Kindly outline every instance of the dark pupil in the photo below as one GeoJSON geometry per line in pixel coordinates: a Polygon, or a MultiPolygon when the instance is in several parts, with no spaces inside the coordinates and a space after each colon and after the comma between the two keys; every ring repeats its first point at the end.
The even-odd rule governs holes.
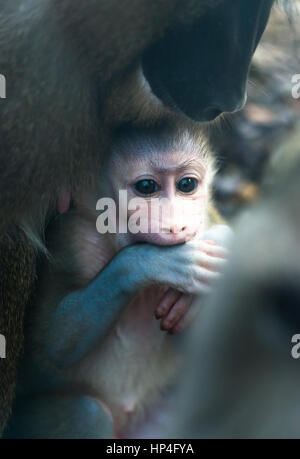
{"type": "Polygon", "coordinates": [[[197,187],[197,183],[196,179],[192,178],[184,178],[178,182],[177,187],[178,190],[184,193],[188,193],[193,191],[197,187]]]}
{"type": "Polygon", "coordinates": [[[139,181],[135,184],[135,188],[139,193],[147,195],[148,194],[152,194],[156,191],[157,191],[158,186],[154,180],[147,179],[139,181]]]}

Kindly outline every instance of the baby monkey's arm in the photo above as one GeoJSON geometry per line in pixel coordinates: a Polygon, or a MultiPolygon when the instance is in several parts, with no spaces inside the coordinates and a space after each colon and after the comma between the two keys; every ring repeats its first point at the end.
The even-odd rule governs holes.
{"type": "MultiPolygon", "coordinates": [[[[206,288],[205,283],[215,278],[218,274],[212,271],[207,272],[201,265],[204,258],[201,254],[201,249],[204,245],[203,241],[194,240],[184,244],[173,246],[158,246],[146,243],[127,247],[119,252],[111,261],[87,287],[70,293],[55,305],[48,304],[39,309],[39,314],[43,315],[40,322],[49,324],[41,339],[43,346],[44,358],[51,361],[59,368],[67,367],[77,362],[94,347],[96,343],[104,337],[117,320],[121,312],[137,293],[146,287],[154,284],[167,286],[186,294],[193,295],[201,293],[206,288]]],[[[219,261],[215,260],[211,264],[211,268],[219,261]]]]}

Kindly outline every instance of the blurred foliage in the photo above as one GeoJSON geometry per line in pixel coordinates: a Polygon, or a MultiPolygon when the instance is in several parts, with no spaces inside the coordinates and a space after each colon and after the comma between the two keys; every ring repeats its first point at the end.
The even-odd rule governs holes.
{"type": "Polygon", "coordinates": [[[232,217],[247,204],[259,198],[260,194],[260,188],[266,166],[276,150],[299,125],[300,115],[300,99],[292,98],[292,76],[300,73],[300,0],[293,0],[291,11],[288,13],[277,6],[274,9],[260,45],[256,51],[249,77],[247,104],[243,110],[233,115],[227,115],[214,125],[212,130],[211,141],[218,160],[220,170],[216,177],[214,189],[215,198],[220,211],[227,218],[232,217]]]}

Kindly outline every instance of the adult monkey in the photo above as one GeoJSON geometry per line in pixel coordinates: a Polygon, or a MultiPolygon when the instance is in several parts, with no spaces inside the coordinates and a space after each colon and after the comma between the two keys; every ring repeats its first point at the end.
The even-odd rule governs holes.
{"type": "Polygon", "coordinates": [[[154,123],[159,119],[186,116],[202,121],[212,120],[222,112],[240,109],[245,101],[245,85],[251,58],[267,22],[273,0],[167,0],[163,2],[158,0],[88,0],[83,7],[82,2],[71,0],[0,0],[0,40],[2,47],[0,70],[7,80],[7,98],[1,101],[0,125],[1,145],[0,217],[1,225],[1,264],[3,268],[1,280],[0,332],[7,337],[7,358],[0,360],[0,432],[6,422],[12,400],[17,361],[22,344],[23,311],[35,279],[35,254],[19,228],[19,222],[26,216],[44,224],[45,216],[54,213],[57,200],[60,212],[67,209],[71,193],[74,198],[93,178],[92,171],[96,170],[100,159],[106,153],[115,128],[127,121],[139,125],[154,123]]]}
{"type": "Polygon", "coordinates": [[[116,135],[110,154],[103,163],[96,184],[74,204],[66,214],[56,216],[46,229],[46,245],[50,255],[40,262],[35,298],[26,310],[24,353],[18,369],[18,381],[13,411],[4,434],[4,438],[85,438],[154,436],[160,433],[169,420],[169,398],[181,372],[182,355],[178,341],[174,335],[180,333],[192,322],[202,308],[193,309],[194,295],[202,296],[213,287],[214,282],[222,272],[228,252],[224,247],[231,231],[226,225],[212,225],[210,191],[214,173],[214,165],[209,148],[199,133],[176,127],[156,128],[142,132],[126,131],[116,135]]]}

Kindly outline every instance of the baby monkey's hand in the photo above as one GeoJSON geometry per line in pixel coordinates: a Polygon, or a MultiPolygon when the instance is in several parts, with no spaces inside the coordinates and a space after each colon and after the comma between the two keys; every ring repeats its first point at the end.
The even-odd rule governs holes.
{"type": "MultiPolygon", "coordinates": [[[[167,291],[156,308],[155,313],[156,318],[161,320],[161,329],[167,331],[172,334],[180,333],[184,329],[194,320],[199,311],[199,307],[192,306],[195,296],[182,293],[170,287],[167,291]]],[[[230,242],[233,233],[229,227],[225,225],[216,225],[204,234],[202,251],[205,256],[202,266],[204,269],[204,276],[203,281],[208,288],[202,292],[204,294],[209,292],[214,281],[212,280],[211,273],[221,273],[223,269],[224,263],[228,256],[228,252],[224,247],[230,242]]]]}

